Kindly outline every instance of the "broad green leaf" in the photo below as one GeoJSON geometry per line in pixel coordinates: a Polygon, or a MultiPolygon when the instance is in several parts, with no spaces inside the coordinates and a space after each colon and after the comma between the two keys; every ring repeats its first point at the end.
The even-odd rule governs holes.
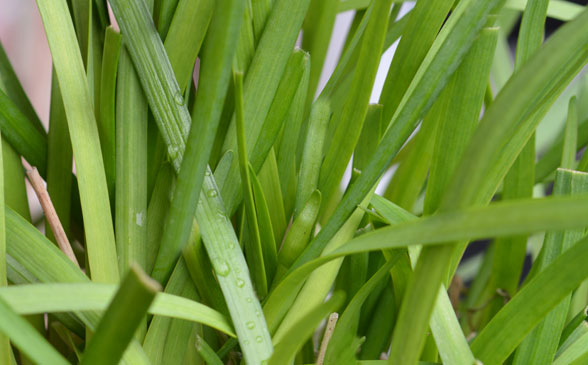
{"type": "MultiPolygon", "coordinates": [[[[58,351],[51,346],[34,327],[23,318],[17,315],[11,307],[2,300],[0,300],[0,332],[9,337],[14,345],[28,356],[28,358],[37,363],[52,365],[64,365],[69,364],[58,351]]],[[[11,364],[10,360],[5,364],[11,364]]]]}
{"type": "Polygon", "coordinates": [[[105,363],[114,364],[119,362],[132,339],[136,330],[140,325],[157,292],[161,289],[160,285],[148,276],[137,266],[131,266],[125,277],[121,282],[120,286],[101,319],[96,329],[86,345],[80,364],[101,364],[105,363]]]}
{"type": "Polygon", "coordinates": [[[92,98],[84,72],[81,55],[76,42],[73,26],[65,0],[50,1],[38,0],[37,4],[44,24],[65,108],[74,154],[84,219],[85,233],[89,264],[92,279],[98,282],[118,282],[119,278],[115,242],[106,181],[95,118],[92,98]]]}

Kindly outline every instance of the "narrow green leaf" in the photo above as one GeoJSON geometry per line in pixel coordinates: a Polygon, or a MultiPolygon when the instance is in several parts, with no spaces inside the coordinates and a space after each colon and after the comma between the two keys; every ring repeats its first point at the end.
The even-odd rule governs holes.
{"type": "Polygon", "coordinates": [[[214,365],[222,365],[223,363],[219,357],[203,338],[197,335],[196,343],[195,345],[198,352],[207,364],[214,365]]]}
{"type": "MultiPolygon", "coordinates": [[[[493,273],[488,291],[494,293],[498,290],[502,290],[512,297],[515,293],[518,287],[526,253],[528,236],[507,237],[499,239],[494,243],[493,273]]],[[[516,73],[528,60],[542,45],[545,19],[549,1],[543,0],[542,1],[528,2],[523,14],[517,44],[514,69],[516,73]]],[[[535,168],[535,137],[533,134],[527,142],[504,178],[503,184],[502,199],[513,199],[528,198],[533,196],[533,192],[535,168]]],[[[493,316],[504,303],[500,298],[496,298],[487,308],[488,316],[493,316]]]]}
{"type": "MultiPolygon", "coordinates": [[[[558,0],[549,0],[549,6],[547,10],[547,15],[552,18],[564,21],[568,21],[574,19],[578,15],[584,10],[582,6],[574,3],[570,1],[558,0]]],[[[523,10],[527,8],[529,1],[527,0],[508,0],[505,5],[505,7],[518,10],[523,10]]]]}
{"type": "Polygon", "coordinates": [[[383,113],[384,129],[386,129],[419,67],[425,58],[455,0],[442,0],[427,4],[426,2],[416,3],[415,7],[408,16],[408,20],[385,81],[380,98],[380,104],[384,105],[383,113]]]}
{"type": "MultiPolygon", "coordinates": [[[[447,97],[442,95],[422,122],[420,130],[414,138],[414,142],[408,147],[407,154],[400,163],[391,180],[384,194],[386,198],[411,211],[416,201],[423,190],[423,186],[427,178],[432,159],[441,154],[434,154],[436,146],[435,140],[440,119],[442,117],[443,106],[448,103],[447,97]]],[[[427,187],[437,185],[433,183],[428,183],[427,187]]],[[[463,120],[454,114],[456,120],[463,120]]],[[[455,144],[453,145],[457,149],[459,145],[455,144]]]]}
{"type": "Polygon", "coordinates": [[[303,139],[300,136],[302,132],[305,119],[305,102],[308,88],[310,69],[309,62],[309,58],[305,58],[303,75],[295,95],[292,100],[290,108],[286,117],[285,123],[279,144],[279,148],[276,149],[278,167],[280,178],[280,185],[282,189],[282,195],[284,199],[284,208],[286,217],[290,217],[293,211],[296,197],[297,179],[297,169],[298,141],[303,139]]]}
{"type": "Polygon", "coordinates": [[[284,205],[284,198],[282,194],[282,188],[280,184],[280,180],[276,156],[273,148],[268,155],[266,161],[262,166],[256,178],[259,179],[260,189],[264,196],[266,203],[271,225],[272,230],[276,249],[278,248],[288,227],[284,205]]]}
{"type": "Polygon", "coordinates": [[[150,278],[137,266],[132,266],[122,281],[119,289],[109,305],[87,345],[80,363],[85,364],[101,364],[105,363],[114,364],[119,362],[143,319],[156,294],[161,288],[159,284],[150,278]]]}
{"type": "MultiPolygon", "coordinates": [[[[30,358],[33,362],[51,365],[65,365],[69,363],[59,352],[50,345],[34,327],[23,318],[18,316],[11,307],[2,300],[0,300],[0,331],[10,338],[13,344],[30,358]]],[[[5,364],[11,364],[10,360],[5,364]]]]}
{"type": "MultiPolygon", "coordinates": [[[[250,163],[248,166],[255,207],[255,212],[257,216],[257,222],[260,234],[261,251],[263,255],[263,264],[265,269],[267,280],[267,284],[268,288],[271,287],[271,283],[276,273],[277,265],[277,250],[268,204],[261,185],[250,163]]],[[[279,191],[279,186],[277,190],[279,191]]]]}
{"type": "MultiPolygon", "coordinates": [[[[4,173],[2,151],[1,144],[2,142],[0,137],[0,167],[2,167],[0,170],[0,288],[8,285],[7,278],[6,251],[6,235],[5,218],[4,177],[4,173]]],[[[12,352],[9,339],[5,335],[0,335],[0,362],[7,364],[10,364],[10,357],[12,352]]]]}
{"type": "MultiPolygon", "coordinates": [[[[270,107],[264,120],[262,126],[255,144],[247,142],[248,159],[257,172],[261,168],[277,138],[285,118],[295,95],[298,89],[308,63],[308,54],[296,48],[289,58],[270,107]]],[[[242,196],[240,193],[233,196],[231,195],[234,187],[240,185],[240,177],[238,171],[238,166],[235,161],[225,181],[221,181],[223,184],[222,191],[222,195],[227,205],[227,209],[230,211],[230,202],[235,202],[242,196]]],[[[255,120],[245,119],[247,123],[246,136],[255,120]]],[[[245,103],[244,115],[247,116],[248,105],[245,103]]],[[[231,133],[230,127],[227,133],[231,133]]],[[[229,134],[226,138],[231,138],[229,134]]],[[[247,93],[245,96],[247,102],[247,93]]]]}
{"type": "MultiPolygon", "coordinates": [[[[440,356],[444,363],[452,364],[455,363],[472,363],[474,359],[465,337],[461,329],[448,295],[444,285],[442,285],[439,290],[429,324],[440,356]]],[[[375,196],[372,203],[381,214],[388,222],[388,224],[396,224],[417,219],[416,216],[411,215],[400,207],[380,197],[375,196]]],[[[420,247],[409,247],[408,254],[408,266],[407,271],[412,272],[417,263],[418,252],[420,251],[420,247]]],[[[390,257],[391,253],[387,253],[386,256],[390,257]]],[[[398,284],[395,280],[393,284],[398,284]]]]}
{"type": "Polygon", "coordinates": [[[351,347],[350,352],[348,349],[357,335],[357,328],[361,309],[364,302],[379,282],[383,280],[395,262],[391,260],[379,269],[361,288],[346,307],[345,310],[338,320],[332,337],[329,343],[325,357],[326,364],[335,364],[348,362],[356,357],[348,358],[340,357],[344,353],[355,355],[356,348],[351,347]]]}
{"type": "Polygon", "coordinates": [[[588,277],[588,267],[584,264],[588,257],[586,246],[588,239],[583,239],[561,255],[536,276],[518,292],[488,324],[476,338],[471,345],[472,350],[477,359],[485,363],[502,363],[523,339],[539,322],[553,308],[572,292],[572,290],[588,277]],[[545,292],[551,294],[546,297],[545,292]],[[508,336],[501,335],[508,332],[508,336]]]}
{"type": "Polygon", "coordinates": [[[586,353],[588,334],[588,327],[586,322],[583,319],[581,322],[576,324],[574,330],[570,333],[568,338],[561,344],[556,355],[555,364],[568,364],[572,363],[586,353]]]}
{"type": "MultiPolygon", "coordinates": [[[[54,69],[52,75],[49,127],[47,142],[47,172],[46,176],[47,190],[63,227],[65,232],[69,232],[71,215],[72,185],[73,180],[72,167],[73,156],[67,121],[57,77],[54,69]]],[[[47,238],[48,237],[55,242],[50,226],[46,223],[47,238]]]]}
{"type": "Polygon", "coordinates": [[[489,74],[493,53],[498,35],[495,29],[485,27],[463,61],[427,116],[435,124],[439,124],[430,171],[426,194],[424,210],[426,214],[432,214],[437,210],[452,175],[477,126],[485,89],[485,81],[489,74]],[[463,94],[462,90],[470,90],[463,94]]]}
{"type": "MultiPolygon", "coordinates": [[[[465,153],[448,188],[440,208],[449,211],[461,207],[488,202],[517,155],[526,142],[549,105],[588,60],[588,36],[585,31],[587,12],[574,21],[567,24],[546,42],[544,47],[516,73],[487,110],[465,153]],[[504,146],[497,150],[496,145],[504,146]]],[[[443,247],[425,248],[421,253],[419,261],[423,263],[414,272],[421,280],[431,274],[431,269],[434,265],[438,271],[433,277],[447,281],[447,276],[453,272],[459,257],[463,251],[464,245],[460,243],[459,248],[449,244],[443,247]]],[[[417,334],[414,330],[415,312],[407,305],[403,318],[404,325],[413,329],[409,334],[417,334]]],[[[430,302],[424,298],[425,292],[420,288],[412,286],[413,293],[419,293],[419,303],[430,302]]],[[[438,287],[428,287],[427,299],[436,294],[438,287]]],[[[423,319],[428,317],[430,305],[421,312],[423,319]]],[[[404,350],[399,341],[396,350],[400,357],[404,350]]],[[[422,319],[421,324],[423,329],[426,322],[422,319]]],[[[400,360],[394,355],[393,359],[400,360]]]]}
{"type": "Polygon", "coordinates": [[[482,27],[488,14],[501,0],[486,2],[464,1],[462,0],[455,9],[438,36],[406,93],[388,129],[374,154],[374,158],[347,192],[335,211],[319,233],[298,260],[294,266],[298,266],[318,256],[329,240],[337,231],[377,181],[379,177],[389,165],[394,156],[413,131],[420,117],[430,106],[431,102],[445,85],[452,73],[457,67],[479,31],[482,27]]]}
{"type": "Polygon", "coordinates": [[[169,209],[171,198],[171,192],[175,181],[173,167],[168,163],[164,163],[159,170],[147,210],[147,238],[145,250],[146,252],[146,259],[145,264],[146,272],[152,272],[160,246],[164,222],[169,209]]]}
{"type": "Polygon", "coordinates": [[[391,5],[391,0],[384,0],[371,3],[373,8],[365,32],[351,86],[342,109],[334,111],[333,119],[336,124],[336,128],[328,143],[321,169],[319,183],[318,185],[325,202],[329,202],[336,190],[359,138],[367,112],[370,95],[378,67],[388,21],[388,15],[391,5]]]}
{"type": "Polygon", "coordinates": [[[313,231],[317,219],[321,204],[321,195],[318,190],[314,190],[298,215],[294,220],[285,238],[278,256],[280,267],[278,271],[278,277],[284,274],[304,249],[313,231]]]}
{"type": "Polygon", "coordinates": [[[576,98],[574,95],[569,102],[568,113],[565,127],[564,140],[562,155],[561,167],[567,169],[574,169],[576,164],[577,137],[578,131],[578,112],[576,104],[576,98]]]}
{"type": "Polygon", "coordinates": [[[117,73],[121,48],[121,35],[113,28],[109,26],[106,30],[104,44],[100,85],[100,104],[97,108],[97,122],[103,160],[109,194],[114,199],[116,171],[116,145],[115,134],[116,124],[115,120],[116,88],[117,73]]]}
{"type": "Polygon", "coordinates": [[[323,68],[335,21],[339,0],[311,0],[307,14],[302,29],[303,33],[302,46],[305,49],[312,55],[310,75],[308,91],[306,101],[307,109],[310,106],[314,98],[315,94],[323,68]]]}
{"type": "MultiPolygon", "coordinates": [[[[284,300],[292,296],[296,297],[273,337],[273,341],[276,343],[280,342],[292,329],[299,320],[326,299],[334,283],[342,263],[343,259],[341,258],[330,263],[314,271],[308,278],[300,290],[293,290],[290,295],[284,296],[284,300]]],[[[373,193],[373,190],[368,196],[360,205],[349,219],[325,249],[325,255],[335,251],[340,247],[353,238],[361,222],[370,199],[373,193]]]]}
{"type": "MultiPolygon", "coordinates": [[[[265,155],[255,156],[256,144],[265,142],[260,135],[276,94],[299,33],[310,0],[291,1],[287,0],[274,0],[272,10],[266,24],[252,61],[247,71],[244,86],[244,120],[251,121],[246,131],[247,148],[252,154],[249,159],[257,170],[265,159],[265,155]]],[[[222,186],[222,196],[229,214],[233,214],[237,207],[240,200],[241,187],[238,178],[234,179],[238,174],[236,160],[232,166],[233,171],[229,178],[230,183],[219,182],[222,186]]],[[[235,118],[233,118],[226,134],[226,138],[222,151],[236,150],[235,118]]],[[[267,148],[266,154],[273,143],[272,141],[267,148]]]]}
{"type": "Polygon", "coordinates": [[[68,8],[64,0],[53,1],[39,0],[37,2],[44,24],[61,90],[69,127],[76,164],[84,221],[90,271],[93,279],[98,282],[117,282],[119,278],[115,243],[106,182],[95,117],[93,111],[93,103],[84,73],[81,56],[78,49],[68,8]]]}
{"type": "MultiPolygon", "coordinates": [[[[553,172],[560,166],[563,152],[564,138],[565,137],[564,130],[559,133],[548,150],[544,152],[537,162],[535,169],[535,184],[544,181],[553,176],[553,172]]],[[[582,148],[588,144],[588,119],[585,118],[578,121],[577,138],[577,147],[582,148]]],[[[585,172],[588,165],[588,155],[584,154],[580,162],[578,163],[577,170],[585,172]]]]}
{"type": "Polygon", "coordinates": [[[322,162],[324,143],[327,129],[331,116],[331,112],[329,104],[319,99],[313,106],[310,114],[308,128],[300,165],[294,210],[294,217],[298,216],[311,196],[318,186],[322,162]]]}
{"type": "Polygon", "coordinates": [[[37,167],[44,177],[45,176],[47,163],[47,142],[46,137],[43,133],[39,132],[29,120],[18,108],[7,94],[0,88],[0,127],[2,130],[3,137],[20,155],[24,156],[31,165],[37,167]]]}
{"type": "Polygon", "coordinates": [[[288,336],[285,336],[283,340],[276,343],[276,347],[274,353],[270,359],[268,364],[282,364],[285,362],[291,362],[297,351],[301,348],[304,343],[312,334],[322,319],[342,305],[345,296],[339,292],[335,292],[328,302],[318,305],[302,317],[295,324],[291,329],[288,336]]]}
{"type": "MultiPolygon", "coordinates": [[[[155,316],[151,322],[147,333],[143,342],[143,347],[152,364],[181,363],[184,359],[188,346],[191,346],[190,339],[191,334],[194,328],[194,323],[163,316],[155,316]]],[[[165,293],[179,296],[183,298],[195,301],[201,301],[197,293],[194,284],[191,282],[185,261],[180,258],[165,288],[165,293]]]]}
{"type": "Polygon", "coordinates": [[[153,11],[155,24],[160,35],[162,39],[166,39],[169,28],[177,8],[179,0],[155,0],[154,2],[153,11]]]}
{"type": "Polygon", "coordinates": [[[210,0],[180,0],[177,5],[174,16],[169,27],[169,31],[166,35],[164,45],[182,94],[191,81],[195,62],[203,42],[212,17],[215,3],[210,0]]]}
{"type": "Polygon", "coordinates": [[[246,224],[248,232],[248,238],[244,243],[247,260],[251,265],[250,269],[252,274],[252,279],[254,287],[259,296],[263,298],[267,295],[268,289],[268,279],[264,262],[260,233],[255,204],[250,178],[249,165],[247,159],[247,154],[245,138],[245,123],[243,113],[244,108],[243,101],[243,74],[240,72],[233,73],[235,89],[235,109],[237,128],[236,127],[238,150],[238,155],[239,167],[243,190],[246,224]]]}
{"type": "MultiPolygon", "coordinates": [[[[521,344],[514,358],[514,364],[541,363],[547,363],[552,362],[558,346],[560,335],[564,327],[571,298],[568,296],[552,310],[521,344]]],[[[541,254],[534,264],[534,275],[541,271],[576,242],[584,236],[584,229],[563,231],[551,231],[546,234],[541,254]]],[[[588,192],[588,174],[567,170],[558,169],[554,189],[554,195],[580,195],[588,192]]]]}
{"type": "Polygon", "coordinates": [[[120,272],[125,273],[133,262],[150,272],[151,265],[148,266],[148,241],[147,182],[147,123],[148,113],[147,104],[129,55],[124,47],[121,53],[116,98],[116,185],[115,204],[116,212],[115,217],[117,252],[120,272]]]}
{"type": "Polygon", "coordinates": [[[378,104],[369,104],[368,110],[361,134],[355,149],[353,156],[353,168],[362,171],[369,162],[372,157],[381,136],[381,126],[382,106],[378,104]]]}
{"type": "Polygon", "coordinates": [[[255,39],[259,41],[272,6],[272,0],[251,0],[251,5],[252,21],[255,39]]]}
{"type": "Polygon", "coordinates": [[[535,232],[543,229],[564,229],[585,226],[584,212],[588,212],[588,198],[579,196],[574,198],[560,197],[494,203],[486,207],[470,208],[457,212],[442,213],[383,228],[358,236],[330,254],[307,263],[292,271],[273,289],[265,303],[264,310],[270,328],[274,328],[289,307],[292,293],[296,294],[300,285],[316,268],[341,256],[362,252],[403,247],[420,244],[435,245],[451,241],[468,240],[535,232]]]}
{"type": "MultiPolygon", "coordinates": [[[[209,37],[203,51],[198,92],[196,96],[193,119],[193,127],[190,131],[181,170],[179,165],[184,152],[182,135],[172,134],[167,136],[182,142],[176,154],[169,154],[178,173],[177,184],[162,236],[160,249],[154,266],[153,277],[163,283],[168,279],[175,262],[181,253],[181,249],[187,244],[205,172],[219,121],[222,105],[228,88],[231,65],[244,5],[242,1],[232,1],[228,4],[216,4],[215,12],[210,25],[209,37]]],[[[173,110],[183,116],[180,121],[189,123],[189,117],[186,121],[184,114],[187,110],[185,105],[180,106],[175,101],[173,110]]],[[[169,119],[158,119],[160,129],[165,138],[169,119]]],[[[148,95],[153,110],[153,97],[158,99],[159,95],[148,95]]],[[[168,75],[172,78],[167,81],[174,83],[173,75],[168,75]]],[[[168,153],[173,146],[168,143],[168,153]]],[[[177,88],[177,84],[173,84],[173,90],[177,88]]],[[[165,51],[162,56],[165,62],[165,51]]],[[[155,94],[158,90],[150,90],[155,94]]],[[[127,10],[126,6],[120,9],[127,10]]]]}

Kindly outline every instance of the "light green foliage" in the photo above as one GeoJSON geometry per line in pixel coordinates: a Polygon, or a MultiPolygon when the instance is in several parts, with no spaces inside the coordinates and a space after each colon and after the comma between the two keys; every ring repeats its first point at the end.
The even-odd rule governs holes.
{"type": "Polygon", "coordinates": [[[581,364],[587,362],[588,240],[584,237],[588,226],[588,152],[588,76],[576,77],[588,62],[588,9],[567,0],[417,0],[410,9],[399,0],[36,0],[53,60],[49,123],[46,131],[0,44],[0,363],[5,364],[280,364],[581,364]],[[30,214],[24,160],[39,170],[58,216],[30,214]],[[63,226],[80,267],[59,250],[48,222],[63,226]],[[491,240],[489,249],[459,266],[470,241],[491,240]],[[354,11],[348,34],[337,27],[340,12],[354,11]],[[545,33],[546,18],[560,19],[564,24],[552,33],[545,33]],[[334,66],[326,61],[337,48],[332,38],[344,44],[334,66]],[[383,53],[394,46],[390,68],[380,67],[383,53]],[[337,310],[338,324],[326,330],[322,323],[337,310]],[[530,273],[522,271],[529,250],[533,262],[530,273]],[[110,21],[108,4],[120,30],[110,21]]]}

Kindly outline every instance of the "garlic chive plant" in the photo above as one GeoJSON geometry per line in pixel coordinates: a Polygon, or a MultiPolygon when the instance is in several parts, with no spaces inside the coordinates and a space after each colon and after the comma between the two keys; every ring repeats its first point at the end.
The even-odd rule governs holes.
{"type": "Polygon", "coordinates": [[[0,364],[419,364],[580,364],[588,362],[588,152],[588,77],[582,71],[588,62],[588,9],[568,0],[435,0],[179,0],[36,0],[53,60],[48,128],[42,123],[22,87],[2,46],[0,57],[0,364]],[[335,67],[325,66],[333,34],[345,40],[335,67]],[[31,219],[28,200],[40,198],[46,225],[31,219]],[[334,20],[342,12],[353,12],[349,31],[342,35],[334,20]],[[464,252],[484,238],[491,244],[475,258],[464,259],[464,252]],[[382,54],[396,44],[390,67],[381,69],[382,54]],[[549,18],[562,22],[556,31],[545,32],[549,18]],[[26,180],[34,186],[36,195],[26,195],[26,180]],[[372,94],[379,77],[384,87],[372,94]]]}

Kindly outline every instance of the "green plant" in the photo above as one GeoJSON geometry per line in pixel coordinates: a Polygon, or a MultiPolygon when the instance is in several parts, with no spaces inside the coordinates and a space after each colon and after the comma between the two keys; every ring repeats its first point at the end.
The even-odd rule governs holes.
{"type": "Polygon", "coordinates": [[[49,127],[46,133],[0,46],[0,189],[0,364],[40,363],[211,364],[290,364],[415,364],[419,362],[454,364],[491,364],[584,363],[588,357],[586,326],[588,298],[588,220],[588,154],[576,157],[588,144],[588,76],[576,77],[588,61],[588,9],[562,0],[452,0],[420,1],[399,19],[402,0],[109,0],[119,31],[112,27],[106,0],[37,0],[54,62],[49,127]],[[323,89],[318,87],[337,13],[356,11],[339,60],[323,89]],[[400,37],[378,104],[369,104],[382,53],[400,37]],[[25,172],[41,201],[47,226],[45,235],[31,222],[25,189],[25,172]],[[494,239],[485,254],[459,266],[468,243],[478,239],[494,239]],[[543,42],[546,17],[562,20],[565,24],[543,42]],[[507,36],[522,16],[512,66],[507,36]],[[535,262],[521,284],[523,264],[529,250],[535,262]],[[190,77],[199,58],[197,83],[190,77]],[[353,169],[349,183],[343,174],[350,164],[353,169]],[[302,30],[302,50],[294,47],[302,30]],[[466,291],[459,282],[472,280],[466,291]],[[393,169],[391,180],[381,177],[393,169]]]}

